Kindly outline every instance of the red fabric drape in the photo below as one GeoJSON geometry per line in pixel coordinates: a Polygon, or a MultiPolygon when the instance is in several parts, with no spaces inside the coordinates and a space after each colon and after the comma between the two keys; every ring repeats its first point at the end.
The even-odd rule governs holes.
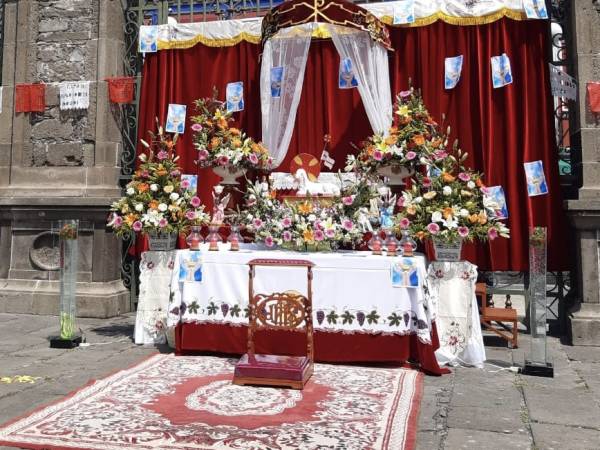
{"type": "MultiPolygon", "coordinates": [[[[530,225],[547,226],[549,239],[548,263],[551,271],[569,268],[569,246],[561,200],[550,88],[546,57],[549,23],[545,21],[517,21],[503,19],[490,24],[477,26],[453,26],[440,21],[426,27],[390,28],[394,52],[389,53],[392,93],[406,89],[410,78],[414,87],[421,88],[426,105],[434,117],[452,127],[452,140],[458,137],[462,149],[470,154],[469,162],[475,168],[485,172],[487,185],[502,185],[506,192],[511,240],[498,239],[490,245],[467,245],[466,256],[482,269],[503,270],[528,270],[527,236],[530,225]],[[527,194],[523,162],[543,160],[550,195],[529,198],[527,194]],[[498,89],[492,88],[490,57],[506,53],[511,60],[514,84],[498,89]],[[462,77],[456,89],[444,90],[444,58],[464,54],[462,77]]],[[[234,81],[244,81],[246,111],[233,114],[239,126],[256,139],[261,139],[259,90],[260,46],[243,42],[233,47],[213,48],[199,44],[187,50],[170,50],[148,55],[144,68],[139,126],[140,136],[154,127],[154,116],[164,123],[169,102],[188,104],[188,118],[193,112],[193,99],[210,95],[215,85],[223,98],[226,83],[234,81]]],[[[336,160],[336,169],[343,167],[345,155],[354,152],[350,142],[357,144],[372,132],[357,90],[341,90],[337,88],[339,57],[331,41],[312,41],[301,98],[289,152],[279,169],[286,171],[291,157],[302,152],[320,155],[324,133],[332,134],[330,152],[336,160]]],[[[178,147],[184,169],[190,174],[196,171],[188,121],[188,129],[178,147]]],[[[210,189],[219,179],[208,170],[201,170],[199,182],[200,195],[206,204],[210,204],[210,189]]]]}

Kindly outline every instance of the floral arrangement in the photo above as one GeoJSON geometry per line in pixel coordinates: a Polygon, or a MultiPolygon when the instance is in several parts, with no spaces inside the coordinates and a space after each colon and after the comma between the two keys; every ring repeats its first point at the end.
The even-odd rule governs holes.
{"type": "Polygon", "coordinates": [[[245,208],[239,213],[240,221],[247,230],[255,234],[255,241],[262,242],[268,247],[280,246],[288,249],[313,251],[334,250],[342,246],[354,247],[361,242],[365,231],[364,221],[368,219],[365,206],[376,194],[369,183],[364,180],[342,189],[342,196],[330,202],[324,202],[317,199],[308,199],[296,202],[278,201],[271,192],[262,190],[260,184],[254,185],[248,182],[248,189],[245,195],[245,208]]]}
{"type": "Polygon", "coordinates": [[[432,158],[443,159],[446,155],[447,137],[439,131],[438,124],[432,119],[425,106],[420,93],[412,88],[398,94],[394,108],[396,124],[391,127],[386,137],[376,134],[364,141],[357,156],[352,155],[348,157],[346,171],[357,169],[372,175],[379,169],[385,166],[393,166],[404,167],[411,173],[417,171],[420,166],[427,165],[432,158]]]}
{"type": "Polygon", "coordinates": [[[492,240],[499,236],[509,238],[509,229],[497,219],[498,204],[486,195],[487,191],[480,174],[462,166],[468,155],[456,149],[456,155],[450,155],[430,166],[428,175],[416,174],[410,189],[406,190],[398,201],[400,211],[395,220],[397,228],[410,231],[411,235],[421,240],[431,238],[449,242],[464,239],[468,241],[477,240],[481,241],[492,240]]]}
{"type": "Polygon", "coordinates": [[[144,232],[177,233],[186,232],[190,225],[201,225],[209,222],[209,217],[204,211],[204,207],[199,198],[188,190],[189,182],[181,179],[181,170],[177,163],[179,157],[174,154],[178,136],[165,134],[159,125],[157,134],[150,133],[151,141],[140,140],[147,152],[139,155],[140,164],[126,188],[126,195],[110,206],[112,212],[108,225],[112,227],[120,237],[130,232],[144,232]]]}
{"type": "Polygon", "coordinates": [[[73,240],[77,238],[77,225],[74,223],[67,223],[62,226],[62,227],[59,232],[59,237],[63,239],[73,240]]]}
{"type": "Polygon", "coordinates": [[[263,144],[255,141],[237,128],[229,126],[232,120],[231,113],[226,110],[223,103],[217,100],[215,91],[212,98],[206,98],[195,100],[195,106],[199,114],[191,117],[193,124],[191,128],[194,133],[194,144],[198,154],[196,162],[203,167],[233,166],[238,168],[253,169],[271,169],[272,159],[263,144]]]}

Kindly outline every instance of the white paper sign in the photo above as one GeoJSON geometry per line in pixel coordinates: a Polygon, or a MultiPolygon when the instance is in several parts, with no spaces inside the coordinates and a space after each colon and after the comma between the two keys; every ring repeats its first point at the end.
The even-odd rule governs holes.
{"type": "Polygon", "coordinates": [[[573,100],[577,100],[577,87],[576,80],[572,77],[552,64],[549,63],[551,91],[553,96],[562,97],[573,100]]]}
{"type": "Polygon", "coordinates": [[[89,95],[90,81],[80,81],[78,82],[64,82],[59,84],[60,98],[60,110],[88,109],[89,105],[89,95]]]}

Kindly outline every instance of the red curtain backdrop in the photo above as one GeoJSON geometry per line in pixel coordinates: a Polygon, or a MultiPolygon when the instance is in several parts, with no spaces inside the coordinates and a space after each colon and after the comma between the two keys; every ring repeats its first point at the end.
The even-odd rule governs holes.
{"type": "MultiPolygon", "coordinates": [[[[421,89],[427,108],[439,122],[452,127],[452,140],[458,138],[462,149],[470,154],[469,162],[474,168],[483,171],[488,185],[502,185],[506,194],[511,240],[498,239],[490,245],[467,245],[466,257],[485,270],[528,270],[528,230],[530,226],[547,226],[549,240],[548,261],[550,270],[567,269],[570,264],[569,239],[563,217],[553,119],[553,99],[550,93],[547,59],[549,33],[547,21],[517,21],[503,19],[490,24],[475,26],[453,26],[440,21],[426,27],[390,28],[394,52],[389,52],[392,95],[409,87],[409,79],[415,88],[421,89]],[[546,196],[528,197],[523,162],[543,160],[549,192],[546,196]],[[505,53],[510,57],[514,83],[496,90],[492,87],[490,57],[505,53]],[[454,90],[444,90],[444,57],[464,55],[461,80],[454,90]]],[[[188,104],[188,129],[177,146],[185,173],[198,172],[193,162],[195,156],[189,128],[194,99],[210,95],[215,85],[223,99],[227,82],[244,81],[245,110],[234,114],[238,126],[257,139],[261,138],[259,78],[260,74],[260,46],[243,42],[231,47],[212,48],[199,44],[187,50],[168,50],[148,55],[144,66],[139,124],[140,138],[148,130],[153,130],[155,117],[164,124],[169,103],[188,104]]],[[[311,45],[301,99],[288,155],[278,170],[287,171],[291,157],[302,152],[321,155],[324,134],[331,134],[330,153],[336,161],[335,170],[343,167],[346,154],[355,152],[350,143],[358,144],[372,132],[357,89],[343,90],[337,88],[339,57],[331,41],[314,41],[311,45]]],[[[209,170],[199,170],[199,192],[205,204],[210,204],[210,189],[220,179],[209,170]]]]}

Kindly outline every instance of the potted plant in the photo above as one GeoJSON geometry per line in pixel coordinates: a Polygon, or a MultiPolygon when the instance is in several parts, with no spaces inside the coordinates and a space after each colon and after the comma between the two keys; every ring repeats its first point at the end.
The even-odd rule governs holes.
{"type": "Polygon", "coordinates": [[[150,250],[170,250],[175,248],[177,236],[188,231],[190,226],[208,223],[209,219],[199,198],[183,186],[181,180],[181,170],[177,163],[179,157],[174,154],[178,136],[165,133],[160,125],[157,134],[150,133],[151,141],[140,140],[146,152],[139,155],[140,165],[133,175],[132,179],[126,186],[125,195],[111,206],[112,213],[108,225],[113,228],[117,235],[122,236],[132,233],[144,233],[149,236],[150,250]]]}
{"type": "Polygon", "coordinates": [[[260,142],[256,142],[239,129],[229,125],[233,120],[230,113],[226,110],[224,103],[216,99],[216,90],[212,97],[199,99],[194,102],[198,114],[191,118],[193,124],[191,128],[194,133],[194,145],[198,153],[196,163],[202,167],[211,167],[216,174],[223,178],[221,184],[228,185],[238,185],[236,179],[245,174],[248,169],[255,169],[268,170],[272,164],[272,159],[269,155],[268,151],[260,142]]]}

